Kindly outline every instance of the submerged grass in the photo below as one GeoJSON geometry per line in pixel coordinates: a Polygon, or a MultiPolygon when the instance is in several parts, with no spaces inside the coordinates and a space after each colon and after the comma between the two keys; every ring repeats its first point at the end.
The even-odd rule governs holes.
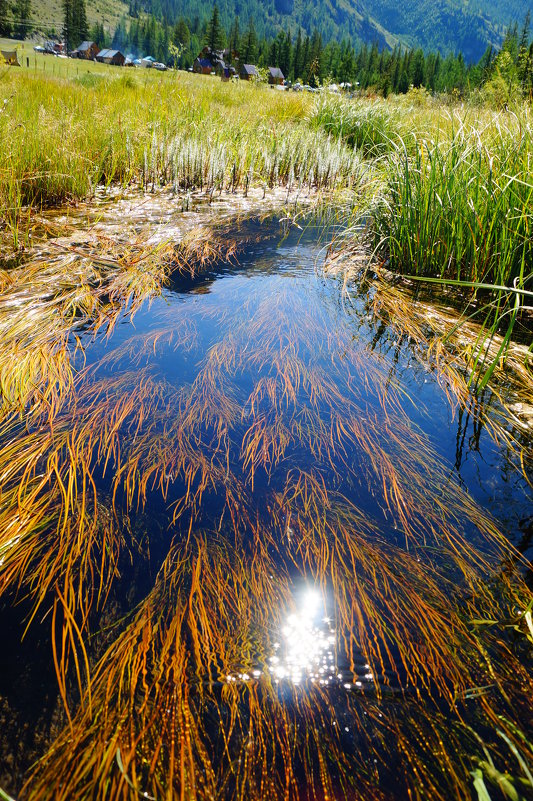
{"type": "MultiPolygon", "coordinates": [[[[63,365],[73,358],[79,370],[54,368],[40,405],[31,392],[44,384],[40,365],[33,381],[13,383],[4,412],[0,450],[0,593],[4,598],[15,590],[33,604],[32,619],[49,620],[53,657],[68,724],[28,780],[23,796],[31,799],[152,798],[392,798],[400,788],[407,798],[467,798],[475,770],[487,778],[517,770],[515,751],[525,765],[531,757],[530,743],[519,736],[532,688],[531,675],[504,633],[505,626],[525,628],[521,613],[531,595],[511,564],[518,556],[406,417],[404,396],[376,351],[354,348],[351,315],[343,314],[332,329],[333,311],[283,285],[273,298],[249,293],[246,304],[225,310],[223,332],[202,353],[199,334],[211,312],[164,321],[158,330],[110,348],[98,368],[84,368],[66,331],[89,327],[107,337],[122,314],[132,315],[141,301],[159,290],[172,264],[192,276],[202,267],[191,254],[205,255],[205,243],[194,236],[185,260],[168,251],[77,258],[70,263],[70,276],[57,288],[53,265],[27,264],[4,277],[4,309],[18,309],[4,340],[24,343],[28,356],[57,341],[63,365]],[[301,580],[335,597],[336,653],[349,686],[279,687],[269,661],[301,580]],[[103,655],[94,650],[99,628],[112,626],[105,614],[126,558],[149,570],[149,542],[134,532],[136,514],[156,495],[167,502],[168,543],[150,592],[116,624],[103,655]],[[189,351],[198,368],[190,383],[172,383],[158,370],[158,360],[189,351]],[[357,507],[358,483],[368,484],[374,501],[371,509],[357,507]],[[360,692],[357,682],[370,672],[374,683],[360,692]],[[49,305],[35,302],[53,284],[49,305]]],[[[19,354],[8,349],[3,359],[15,367],[19,354]]]]}

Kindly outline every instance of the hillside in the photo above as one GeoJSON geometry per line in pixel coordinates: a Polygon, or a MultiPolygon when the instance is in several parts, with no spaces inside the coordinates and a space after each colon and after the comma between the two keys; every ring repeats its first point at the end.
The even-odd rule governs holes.
{"type": "MultiPolygon", "coordinates": [[[[219,0],[221,19],[227,30],[237,14],[243,28],[252,19],[259,36],[271,35],[281,28],[295,30],[300,26],[309,35],[316,27],[322,35],[324,43],[332,39],[348,38],[356,42],[374,42],[391,47],[398,43],[427,50],[439,50],[443,53],[462,52],[468,62],[478,60],[489,44],[497,45],[501,42],[506,26],[515,21],[521,24],[528,10],[533,13],[533,0],[495,0],[405,0],[400,4],[394,0],[283,0],[219,0]]],[[[145,9],[174,21],[182,16],[189,20],[207,18],[212,10],[212,0],[143,0],[142,5],[145,9]]],[[[119,0],[86,0],[89,22],[101,21],[108,30],[114,29],[120,16],[127,12],[127,5],[119,0]]],[[[43,31],[50,26],[58,27],[61,23],[61,0],[33,0],[33,17],[43,31]]]]}
{"type": "MultiPolygon", "coordinates": [[[[401,4],[394,0],[297,0],[219,0],[222,21],[229,27],[236,13],[244,25],[252,18],[258,33],[271,35],[280,27],[296,30],[299,25],[308,34],[315,28],[321,32],[325,43],[332,38],[339,39],[346,36],[353,40],[392,45],[399,42],[428,50],[439,50],[444,53],[461,51],[467,60],[478,60],[488,45],[500,43],[506,26],[515,21],[522,24],[528,9],[533,13],[533,0],[513,0],[509,2],[485,0],[405,0],[401,4]]],[[[145,0],[154,11],[163,10],[173,16],[183,15],[191,20],[197,15],[208,17],[212,8],[212,0],[145,0]]]]}
{"type": "MultiPolygon", "coordinates": [[[[61,32],[63,21],[62,0],[32,0],[32,23],[37,33],[46,36],[61,32]]],[[[87,0],[86,4],[88,21],[89,25],[102,22],[106,30],[112,33],[115,29],[120,18],[128,14],[128,4],[120,0],[87,0]]]]}

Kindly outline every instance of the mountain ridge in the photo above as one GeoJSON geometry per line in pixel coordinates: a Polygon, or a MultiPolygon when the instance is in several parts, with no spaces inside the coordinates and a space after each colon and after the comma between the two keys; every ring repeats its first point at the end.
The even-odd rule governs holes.
{"type": "MultiPolygon", "coordinates": [[[[333,39],[348,38],[359,43],[377,43],[391,48],[398,44],[409,47],[420,47],[425,51],[438,50],[443,54],[462,52],[467,61],[478,61],[488,46],[500,46],[507,27],[515,21],[521,26],[528,10],[533,16],[533,0],[510,0],[509,4],[500,0],[439,0],[404,0],[401,5],[395,0],[251,0],[217,0],[222,22],[228,29],[236,15],[245,26],[252,19],[259,34],[274,35],[279,28],[295,30],[299,27],[309,35],[316,29],[322,34],[324,43],[333,39]]],[[[210,17],[213,5],[212,0],[147,0],[149,10],[192,19],[196,16],[210,17]]]]}

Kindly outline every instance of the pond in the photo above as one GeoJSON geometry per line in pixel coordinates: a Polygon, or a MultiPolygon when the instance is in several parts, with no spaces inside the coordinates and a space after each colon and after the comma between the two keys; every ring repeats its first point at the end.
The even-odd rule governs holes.
{"type": "Polygon", "coordinates": [[[316,225],[281,225],[276,217],[240,223],[240,250],[231,263],[219,261],[189,274],[170,269],[163,290],[143,300],[125,291],[110,323],[97,331],[85,320],[71,321],[63,345],[71,372],[64,393],[54,394],[68,367],[58,367],[46,413],[33,413],[32,401],[4,420],[0,445],[2,495],[0,692],[5,765],[0,786],[22,798],[419,799],[476,798],[483,784],[500,799],[502,774],[527,797],[518,745],[530,738],[530,644],[524,617],[532,528],[530,487],[514,456],[484,428],[483,412],[469,416],[452,405],[435,368],[422,360],[413,344],[374,316],[367,289],[328,275],[323,266],[332,231],[316,225]]]}

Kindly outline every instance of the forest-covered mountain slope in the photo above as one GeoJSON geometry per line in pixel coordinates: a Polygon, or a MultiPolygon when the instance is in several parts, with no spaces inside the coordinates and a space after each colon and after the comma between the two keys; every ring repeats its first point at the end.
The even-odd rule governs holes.
{"type": "MultiPolygon", "coordinates": [[[[489,44],[498,45],[501,41],[506,28],[512,22],[522,23],[528,10],[533,14],[533,0],[435,0],[319,0],[218,0],[222,23],[229,28],[236,14],[244,26],[251,18],[259,35],[273,35],[279,27],[295,30],[300,26],[308,34],[316,28],[322,35],[324,43],[333,38],[339,39],[346,37],[357,41],[393,45],[399,42],[426,50],[439,50],[444,53],[461,51],[467,60],[478,60],[489,44]]],[[[182,16],[188,19],[208,17],[212,10],[213,0],[144,0],[145,8],[156,13],[164,13],[171,18],[182,16]]]]}
{"type": "MultiPolygon", "coordinates": [[[[411,47],[421,47],[426,51],[438,50],[443,54],[462,52],[467,61],[477,61],[489,45],[500,45],[507,27],[515,21],[521,26],[528,10],[533,14],[533,0],[297,0],[296,0],[218,0],[222,25],[228,30],[238,15],[242,31],[252,19],[258,36],[274,36],[279,29],[290,30],[294,35],[299,27],[309,35],[316,29],[321,33],[323,45],[332,39],[348,38],[353,44],[372,43],[392,47],[399,43],[411,47]]],[[[200,22],[212,16],[213,0],[129,0],[129,8],[150,12],[173,23],[183,16],[189,23],[198,18],[200,22]]],[[[111,34],[119,17],[127,10],[124,0],[87,0],[87,13],[90,22],[101,21],[111,34]]],[[[61,30],[61,0],[32,0],[32,16],[38,30],[44,31],[52,25],[61,30]]]]}

